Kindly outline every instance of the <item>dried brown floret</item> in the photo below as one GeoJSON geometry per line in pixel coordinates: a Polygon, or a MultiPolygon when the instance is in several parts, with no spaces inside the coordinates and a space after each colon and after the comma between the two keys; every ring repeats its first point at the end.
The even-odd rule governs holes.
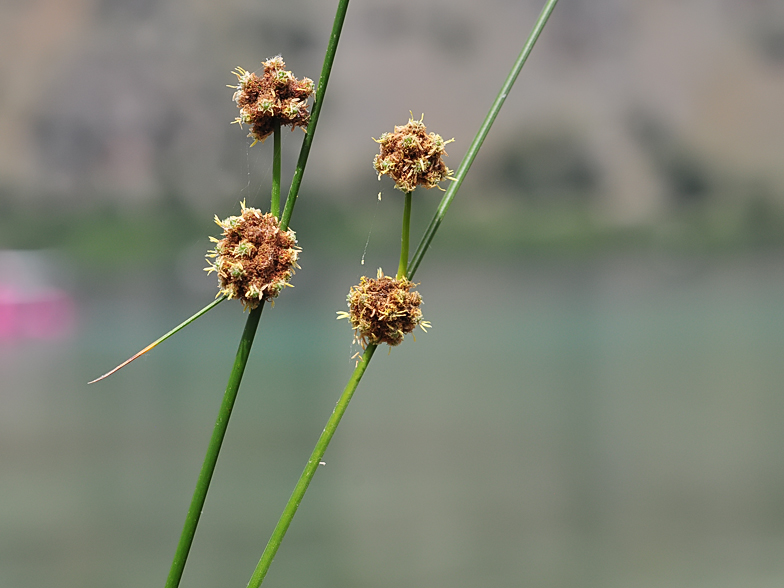
{"type": "Polygon", "coordinates": [[[443,163],[442,156],[446,156],[445,145],[453,140],[445,141],[441,136],[434,133],[428,133],[422,119],[415,121],[412,116],[405,126],[395,126],[394,133],[385,133],[378,139],[374,139],[380,146],[380,153],[374,157],[374,166],[380,179],[382,175],[389,175],[395,182],[395,187],[405,192],[412,192],[417,185],[423,185],[429,189],[437,186],[442,181],[450,177],[453,172],[443,163]]]}
{"type": "Polygon", "coordinates": [[[262,300],[272,301],[284,287],[288,286],[295,268],[299,268],[297,261],[300,250],[296,245],[296,236],[292,230],[281,231],[277,217],[253,208],[247,208],[243,202],[241,216],[231,216],[222,221],[215,216],[216,223],[224,230],[222,239],[210,238],[215,244],[215,249],[207,254],[209,266],[205,271],[218,273],[220,293],[230,298],[238,298],[246,308],[256,308],[262,300]]]}
{"type": "Polygon", "coordinates": [[[238,66],[233,73],[238,77],[238,85],[229,87],[236,90],[233,97],[241,113],[235,120],[240,126],[244,123],[251,126],[249,137],[254,138],[254,143],[265,140],[273,131],[275,121],[279,122],[281,126],[306,127],[309,121],[309,114],[307,101],[314,91],[314,83],[310,78],[296,79],[291,72],[284,69],[285,63],[280,55],[263,62],[264,72],[261,77],[238,66]]]}
{"type": "Polygon", "coordinates": [[[369,344],[377,345],[383,343],[393,346],[400,344],[407,333],[411,333],[418,324],[425,331],[431,324],[423,320],[420,306],[422,299],[419,293],[410,289],[416,285],[405,278],[399,279],[388,277],[379,269],[377,279],[362,277],[360,283],[352,287],[347,297],[349,312],[338,312],[338,318],[349,318],[357,342],[364,348],[369,344]]]}

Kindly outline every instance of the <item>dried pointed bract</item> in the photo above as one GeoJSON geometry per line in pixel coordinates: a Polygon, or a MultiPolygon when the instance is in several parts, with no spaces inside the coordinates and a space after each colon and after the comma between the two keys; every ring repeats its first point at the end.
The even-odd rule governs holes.
{"type": "Polygon", "coordinates": [[[224,230],[222,239],[211,238],[216,248],[207,254],[209,266],[205,271],[218,273],[220,292],[230,298],[238,298],[246,308],[256,308],[262,300],[272,301],[284,287],[288,286],[297,264],[300,248],[296,246],[296,236],[292,230],[281,231],[277,217],[253,208],[247,208],[242,202],[242,216],[231,216],[223,220],[215,218],[216,223],[224,230]]]}
{"type": "Polygon", "coordinates": [[[405,126],[396,126],[393,133],[385,133],[378,139],[374,139],[380,146],[380,153],[374,157],[374,166],[380,179],[382,175],[389,175],[395,182],[395,188],[405,192],[411,192],[420,184],[429,189],[437,186],[442,181],[450,177],[453,172],[443,163],[442,156],[446,156],[445,145],[454,140],[444,141],[442,137],[434,133],[428,133],[422,117],[418,122],[411,117],[405,126]]]}
{"type": "Polygon", "coordinates": [[[264,72],[261,77],[240,67],[236,68],[233,73],[238,77],[238,85],[229,87],[236,90],[233,97],[240,111],[240,115],[233,121],[240,125],[247,124],[252,128],[248,136],[254,138],[254,143],[265,140],[273,131],[275,120],[279,121],[281,126],[306,127],[309,121],[309,114],[307,101],[314,91],[314,83],[310,78],[296,79],[291,72],[284,69],[285,63],[280,55],[263,62],[264,72]]]}

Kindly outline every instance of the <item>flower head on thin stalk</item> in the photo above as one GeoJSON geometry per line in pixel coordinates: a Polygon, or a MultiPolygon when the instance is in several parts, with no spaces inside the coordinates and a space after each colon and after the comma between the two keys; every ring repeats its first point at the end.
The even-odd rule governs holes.
{"type": "Polygon", "coordinates": [[[244,123],[252,127],[249,136],[256,142],[263,141],[273,132],[275,120],[282,126],[300,127],[305,128],[309,122],[308,99],[314,92],[314,83],[310,78],[296,79],[291,72],[284,69],[285,63],[280,55],[263,62],[264,72],[261,77],[238,66],[232,73],[238,77],[238,84],[227,86],[235,90],[233,98],[241,112],[234,122],[240,125],[244,123]]]}
{"type": "Polygon", "coordinates": [[[379,139],[374,139],[380,146],[380,153],[374,157],[374,166],[380,180],[382,175],[389,175],[395,182],[395,187],[404,192],[411,192],[420,184],[429,189],[437,186],[443,180],[451,177],[452,171],[443,163],[442,156],[446,156],[445,145],[453,140],[446,141],[438,134],[428,133],[423,121],[423,117],[417,121],[411,117],[405,126],[395,126],[394,132],[382,134],[379,139]]]}
{"type": "Polygon", "coordinates": [[[422,301],[420,293],[411,290],[416,284],[404,278],[398,279],[386,277],[380,268],[375,279],[368,278],[363,276],[359,284],[352,287],[347,297],[349,312],[338,312],[338,318],[348,318],[354,331],[355,340],[364,348],[369,344],[377,345],[383,343],[393,346],[399,345],[403,340],[405,334],[411,333],[418,324],[424,331],[431,326],[429,322],[423,320],[420,308],[422,301]]]}
{"type": "Polygon", "coordinates": [[[262,300],[272,301],[289,283],[295,268],[299,268],[297,262],[300,249],[297,245],[295,233],[291,230],[281,231],[276,216],[246,207],[243,201],[241,216],[231,216],[223,220],[215,216],[215,222],[224,230],[222,239],[210,238],[215,244],[215,249],[207,253],[209,267],[205,268],[208,273],[216,272],[219,279],[219,293],[231,298],[238,298],[247,309],[256,308],[262,300]]]}

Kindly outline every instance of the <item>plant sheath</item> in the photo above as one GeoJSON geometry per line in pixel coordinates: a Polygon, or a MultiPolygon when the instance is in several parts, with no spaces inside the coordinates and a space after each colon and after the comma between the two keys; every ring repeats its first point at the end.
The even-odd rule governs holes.
{"type": "Polygon", "coordinates": [[[288,501],[254,572],[248,584],[248,588],[258,588],[261,584],[287,531],[290,524],[313,477],[320,464],[331,440],[366,369],[375,351],[377,346],[369,344],[350,378],[312,453],[302,474],[298,481],[292,494],[288,501]]]}
{"type": "Polygon", "coordinates": [[[263,301],[256,309],[251,310],[246,323],[212,434],[176,551],[165,586],[167,588],[175,588],[179,585],[203,507],[235,401],[264,305],[263,301]]]}
{"type": "Polygon", "coordinates": [[[488,112],[474,139],[470,145],[440,203],[413,256],[408,269],[408,278],[412,279],[417,270],[443,219],[497,116],[540,34],[548,20],[558,0],[547,0],[541,12],[518,57],[503,84],[501,89],[488,112]]]}
{"type": "Polygon", "coordinates": [[[405,200],[401,236],[401,251],[399,265],[396,277],[399,280],[405,278],[407,274],[407,269],[409,252],[410,232],[410,224],[412,200],[412,191],[405,192],[405,200]]]}

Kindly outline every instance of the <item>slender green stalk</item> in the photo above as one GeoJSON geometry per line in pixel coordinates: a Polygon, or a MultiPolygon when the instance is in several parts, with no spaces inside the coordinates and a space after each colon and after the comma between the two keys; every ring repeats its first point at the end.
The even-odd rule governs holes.
{"type": "Polygon", "coordinates": [[[455,175],[454,180],[446,191],[437,210],[420,243],[409,265],[408,278],[413,278],[445,215],[463,181],[505,100],[509,93],[558,0],[547,0],[533,28],[500,91],[467,151],[455,175]]]}
{"type": "MultiPolygon", "coordinates": [[[[221,407],[188,513],[165,588],[176,588],[179,584],[193,539],[228,423],[263,307],[263,303],[250,312],[221,407]]],[[[280,225],[281,230],[286,230],[294,207],[312,142],[322,103],[324,98],[349,0],[340,0],[325,58],[307,132],[305,136],[280,225]]],[[[274,129],[274,149],[271,212],[277,217],[280,209],[280,182],[281,168],[280,129],[278,123],[274,129]]]]}
{"type": "MultiPolygon", "coordinates": [[[[196,530],[232,411],[261,315],[264,304],[262,299],[261,304],[249,313],[224,396],[196,486],[166,584],[166,588],[175,588],[179,585],[196,530]]],[[[274,144],[271,207],[272,214],[278,216],[280,204],[281,157],[280,140],[280,124],[277,120],[274,125],[274,144]]]]}
{"type": "Polygon", "coordinates": [[[227,298],[225,295],[221,295],[212,302],[171,330],[147,346],[119,365],[103,375],[87,383],[90,384],[94,383],[104,379],[113,374],[133,361],[149,351],[209,311],[227,298]]]}
{"type": "MultiPolygon", "coordinates": [[[[280,518],[253,574],[247,588],[259,588],[267,572],[296,511],[310,483],[332,437],[377,347],[369,345],[353,373],[308,462],[280,518]]],[[[408,267],[407,277],[411,279],[416,271],[453,199],[518,75],[558,0],[547,0],[543,9],[519,56],[463,160],[457,172],[453,183],[446,192],[438,209],[408,267]]],[[[410,204],[404,212],[404,231],[407,225],[406,214],[410,215],[410,204]]],[[[286,206],[288,210],[292,193],[297,193],[290,191],[286,206]]]]}
{"type": "Polygon", "coordinates": [[[327,48],[311,113],[306,135],[303,141],[295,171],[285,205],[280,225],[281,230],[287,230],[292,212],[297,199],[306,164],[315,133],[335,56],[349,2],[349,0],[339,0],[331,34],[327,48]]]}
{"type": "Polygon", "coordinates": [[[396,277],[399,280],[407,276],[407,272],[408,259],[409,253],[410,231],[410,223],[412,199],[412,192],[405,192],[405,200],[401,236],[401,251],[399,265],[396,277]]]}
{"type": "Polygon", "coordinates": [[[377,347],[369,344],[352,374],[331,415],[283,512],[248,584],[248,588],[257,588],[261,585],[307,489],[321,463],[328,446],[367,367],[377,347]]]}
{"type": "Polygon", "coordinates": [[[270,213],[275,217],[279,217],[280,213],[281,177],[281,127],[279,119],[273,120],[273,170],[270,213]]]}
{"type": "MultiPolygon", "coordinates": [[[[193,539],[225,433],[263,307],[263,302],[249,314],[221,407],[188,513],[165,588],[176,588],[179,584],[193,539]]],[[[332,30],[306,135],[303,142],[294,176],[280,224],[281,230],[286,230],[295,204],[327,86],[349,0],[340,0],[332,30]]],[[[280,181],[281,169],[280,126],[277,122],[274,131],[273,177],[272,183],[271,212],[277,217],[280,210],[280,181]]]]}
{"type": "Polygon", "coordinates": [[[175,588],[179,585],[203,507],[235,401],[264,305],[263,301],[259,306],[251,311],[246,322],[234,363],[207,450],[177,548],[165,586],[167,588],[175,588]]]}

